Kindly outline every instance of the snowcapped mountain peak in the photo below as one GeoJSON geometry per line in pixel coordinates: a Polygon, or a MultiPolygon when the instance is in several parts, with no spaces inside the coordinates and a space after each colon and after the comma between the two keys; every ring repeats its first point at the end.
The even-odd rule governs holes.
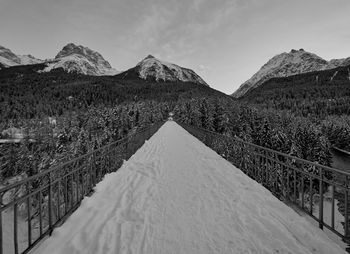
{"type": "Polygon", "coordinates": [[[55,59],[59,59],[65,57],[75,54],[83,56],[94,62],[98,62],[108,68],[111,68],[110,64],[102,57],[102,55],[97,52],[92,50],[87,47],[84,47],[80,45],[78,46],[72,43],[70,43],[63,47],[63,49],[56,55],[55,59]]]}
{"type": "Polygon", "coordinates": [[[124,78],[131,74],[131,73],[135,74],[140,78],[145,80],[166,81],[174,81],[191,82],[208,86],[206,82],[198,75],[192,70],[178,66],[178,65],[166,62],[158,59],[151,55],[149,55],[138,63],[135,67],[128,70],[120,75],[124,78]]]}
{"type": "Polygon", "coordinates": [[[300,53],[305,52],[305,50],[301,48],[301,49],[298,50],[294,49],[291,50],[290,53],[300,53]]]}
{"type": "Polygon", "coordinates": [[[320,57],[315,54],[308,52],[303,49],[295,50],[297,49],[293,49],[288,53],[285,52],[275,56],[269,60],[266,64],[262,66],[260,70],[256,73],[248,80],[241,85],[237,91],[231,95],[237,98],[242,96],[250,90],[255,88],[261,85],[266,81],[272,78],[277,77],[285,77],[298,74],[315,71],[334,68],[345,64],[350,62],[349,58],[347,59],[343,59],[327,61],[320,57]]]}
{"type": "Polygon", "coordinates": [[[115,75],[119,72],[111,67],[108,61],[105,60],[100,53],[90,49],[90,48],[79,45],[75,45],[74,43],[69,43],[63,47],[61,51],[58,53],[54,59],[49,61],[48,66],[42,72],[47,72],[53,69],[62,68],[68,72],[73,72],[81,74],[98,76],[103,75],[115,75]]]}
{"type": "Polygon", "coordinates": [[[149,59],[156,58],[152,55],[148,55],[145,59],[144,57],[144,60],[149,59]]]}
{"type": "Polygon", "coordinates": [[[98,76],[101,75],[115,75],[119,73],[118,71],[112,68],[108,61],[105,60],[100,53],[83,46],[79,45],[75,45],[74,43],[69,43],[62,48],[62,50],[58,53],[54,59],[49,59],[44,61],[36,58],[31,55],[17,55],[10,50],[0,45],[0,68],[9,67],[19,65],[28,65],[41,63],[45,63],[46,67],[42,70],[37,71],[39,72],[48,72],[54,69],[61,68],[68,72],[73,72],[81,74],[98,76]]]}

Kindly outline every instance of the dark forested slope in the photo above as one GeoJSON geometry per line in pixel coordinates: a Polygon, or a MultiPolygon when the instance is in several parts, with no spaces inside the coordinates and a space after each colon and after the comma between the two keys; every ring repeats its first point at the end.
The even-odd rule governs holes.
{"type": "Polygon", "coordinates": [[[272,78],[257,88],[250,91],[243,97],[238,102],[266,110],[273,110],[290,113],[296,117],[307,118],[317,125],[318,127],[331,143],[334,146],[345,149],[350,150],[350,66],[346,66],[328,70],[307,73],[281,78],[272,78]]]}
{"type": "Polygon", "coordinates": [[[262,85],[257,88],[250,91],[241,99],[241,101],[259,105],[268,108],[272,108],[280,110],[290,110],[294,113],[301,116],[307,116],[314,115],[322,117],[332,114],[350,114],[350,66],[334,68],[333,69],[302,74],[281,78],[273,78],[267,81],[262,85]]]}
{"type": "Polygon", "coordinates": [[[157,82],[136,78],[122,79],[118,76],[88,76],[65,72],[59,69],[46,73],[37,73],[41,66],[18,66],[0,70],[0,138],[7,138],[6,130],[14,130],[35,141],[33,144],[26,139],[18,144],[0,144],[0,180],[21,174],[26,176],[35,174],[65,160],[82,154],[121,138],[141,126],[166,119],[169,112],[173,110],[177,104],[206,98],[211,101],[232,102],[232,98],[207,86],[186,82],[157,82]]]}
{"type": "Polygon", "coordinates": [[[57,70],[47,73],[37,73],[36,71],[40,66],[33,65],[31,66],[20,66],[8,68],[0,70],[0,116],[3,123],[11,120],[40,118],[46,116],[61,116],[64,112],[84,110],[92,106],[113,106],[125,102],[133,102],[145,100],[168,101],[175,101],[181,98],[191,98],[207,96],[216,96],[230,98],[224,94],[208,87],[188,82],[158,82],[142,80],[136,77],[129,79],[123,79],[119,76],[89,76],[67,73],[62,70],[57,70]]]}
{"type": "Polygon", "coordinates": [[[231,97],[204,85],[185,82],[158,82],[148,79],[144,80],[132,75],[127,78],[120,75],[114,76],[88,76],[66,73],[61,70],[47,73],[38,73],[33,69],[26,69],[26,73],[9,68],[4,71],[0,70],[0,102],[1,130],[11,127],[22,129],[25,133],[36,140],[35,145],[26,142],[16,145],[0,145],[0,158],[6,162],[0,170],[0,177],[6,178],[20,174],[33,175],[52,166],[118,139],[141,126],[165,119],[171,110],[185,122],[230,136],[237,136],[245,140],[267,147],[326,165],[330,165],[330,145],[331,136],[319,128],[319,124],[297,115],[274,108],[258,109],[256,100],[254,105],[245,101],[236,101],[231,97]],[[51,123],[49,117],[55,118],[57,123],[51,123]]]}

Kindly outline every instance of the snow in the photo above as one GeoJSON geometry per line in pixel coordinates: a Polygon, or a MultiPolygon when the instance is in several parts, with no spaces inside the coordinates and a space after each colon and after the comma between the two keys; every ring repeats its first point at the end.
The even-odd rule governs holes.
{"type": "Polygon", "coordinates": [[[48,72],[54,69],[62,68],[68,72],[76,72],[81,74],[101,76],[102,75],[115,75],[119,73],[118,71],[112,68],[107,68],[103,65],[96,63],[94,63],[86,58],[85,56],[78,54],[70,54],[72,55],[65,56],[61,58],[54,59],[47,62],[47,67],[39,72],[48,72]]]}
{"type": "Polygon", "coordinates": [[[18,55],[19,59],[20,57],[21,65],[29,65],[42,63],[45,61],[36,58],[30,55],[18,55]]]}
{"type": "Polygon", "coordinates": [[[327,67],[326,65],[324,69],[330,69],[342,66],[346,66],[350,64],[350,56],[349,58],[335,59],[333,59],[329,61],[327,67]]]}
{"type": "Polygon", "coordinates": [[[207,85],[205,81],[193,71],[189,69],[183,68],[177,65],[162,61],[150,55],[144,59],[136,66],[139,70],[139,75],[142,79],[146,79],[150,76],[155,78],[156,80],[171,81],[178,81],[178,80],[186,82],[192,82],[207,85]]]}
{"type": "MultiPolygon", "coordinates": [[[[3,253],[7,254],[8,253],[14,253],[14,243],[13,239],[14,231],[14,214],[13,210],[6,210],[2,213],[3,227],[3,253]]],[[[18,249],[20,253],[25,250],[28,246],[28,240],[27,235],[28,237],[28,231],[27,226],[28,228],[27,220],[22,218],[22,216],[18,216],[17,224],[18,244],[18,249]]],[[[37,239],[39,234],[37,225],[36,225],[32,231],[32,235],[33,239],[37,239]]]]}
{"type": "Polygon", "coordinates": [[[43,62],[43,61],[34,57],[30,55],[18,55],[14,54],[11,50],[4,47],[0,46],[0,63],[7,67],[15,66],[20,65],[24,65],[35,64],[43,62]]]}
{"type": "Polygon", "coordinates": [[[52,254],[69,253],[73,254],[126,253],[262,253],[298,253],[302,254],[315,253],[346,253],[323,232],[276,198],[266,189],[254,181],[187,132],[174,121],[167,121],[152,138],[148,141],[116,172],[109,174],[95,188],[95,193],[90,197],[84,198],[80,207],[61,227],[54,230],[53,235],[34,250],[35,254],[48,253],[52,254]]]}
{"type": "Polygon", "coordinates": [[[29,65],[36,64],[44,62],[43,61],[27,55],[17,55],[18,59],[19,59],[19,63],[14,61],[11,59],[0,56],[0,63],[1,63],[8,67],[22,65],[29,65]]]}
{"type": "Polygon", "coordinates": [[[257,87],[261,85],[266,81],[272,78],[277,77],[285,77],[302,73],[324,70],[335,68],[340,66],[344,66],[350,63],[350,58],[344,59],[334,59],[330,61],[327,61],[316,55],[312,53],[307,52],[302,49],[298,50],[293,50],[288,53],[285,52],[275,56],[271,59],[256,73],[248,80],[242,84],[239,88],[232,96],[238,97],[242,96],[251,89],[257,87]]]}
{"type": "Polygon", "coordinates": [[[0,62],[6,67],[20,65],[28,65],[42,63],[46,63],[47,67],[42,70],[37,71],[40,72],[48,72],[54,69],[58,68],[62,68],[68,72],[76,72],[81,74],[101,76],[102,75],[115,75],[119,73],[118,71],[110,67],[109,63],[98,53],[82,46],[77,46],[71,43],[67,45],[64,49],[60,51],[58,55],[61,56],[54,59],[49,59],[44,61],[36,58],[30,55],[17,55],[8,49],[0,46],[0,62]]]}
{"type": "Polygon", "coordinates": [[[54,60],[48,61],[48,66],[42,72],[47,72],[57,68],[62,68],[68,72],[76,72],[81,74],[98,76],[103,75],[115,75],[119,73],[118,71],[111,67],[109,63],[97,52],[81,45],[77,45],[70,43],[65,46],[62,49],[56,56],[54,60]]]}
{"type": "MultiPolygon", "coordinates": [[[[338,207],[340,206],[340,202],[336,199],[335,198],[334,215],[334,229],[342,234],[344,234],[344,228],[342,224],[345,220],[343,215],[339,212],[338,207]]],[[[332,220],[331,216],[332,206],[332,202],[329,200],[325,199],[323,203],[324,215],[323,219],[326,224],[331,225],[331,220],[332,220]]],[[[319,205],[320,204],[316,203],[313,208],[313,212],[312,210],[314,216],[317,217],[319,216],[319,205]]]]}
{"type": "Polygon", "coordinates": [[[0,63],[7,67],[12,66],[18,65],[19,64],[10,59],[0,56],[0,63]]]}

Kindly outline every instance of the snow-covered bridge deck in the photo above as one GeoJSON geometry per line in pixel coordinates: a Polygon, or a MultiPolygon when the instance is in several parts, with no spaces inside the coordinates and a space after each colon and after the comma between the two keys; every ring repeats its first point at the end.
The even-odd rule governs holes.
{"type": "Polygon", "coordinates": [[[346,253],[329,239],[323,231],[312,225],[304,218],[276,198],[272,194],[203,144],[174,122],[166,122],[158,132],[137,151],[117,172],[107,175],[103,181],[98,184],[93,195],[84,199],[81,206],[60,228],[56,228],[51,236],[32,252],[37,253],[71,253],[89,253],[93,254],[112,253],[222,253],[295,253],[305,254],[310,253],[346,253]]]}

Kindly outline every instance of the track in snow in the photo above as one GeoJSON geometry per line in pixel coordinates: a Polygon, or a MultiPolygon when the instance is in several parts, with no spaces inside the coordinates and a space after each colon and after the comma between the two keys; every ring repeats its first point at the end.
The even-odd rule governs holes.
{"type": "Polygon", "coordinates": [[[77,254],[134,253],[202,253],[298,253],[302,254],[315,253],[346,253],[322,232],[276,198],[268,191],[218,155],[174,122],[169,121],[126,162],[117,172],[109,174],[96,187],[93,196],[84,198],[80,208],[59,228],[55,229],[52,236],[46,240],[36,249],[34,253],[63,253],[77,254]]]}

